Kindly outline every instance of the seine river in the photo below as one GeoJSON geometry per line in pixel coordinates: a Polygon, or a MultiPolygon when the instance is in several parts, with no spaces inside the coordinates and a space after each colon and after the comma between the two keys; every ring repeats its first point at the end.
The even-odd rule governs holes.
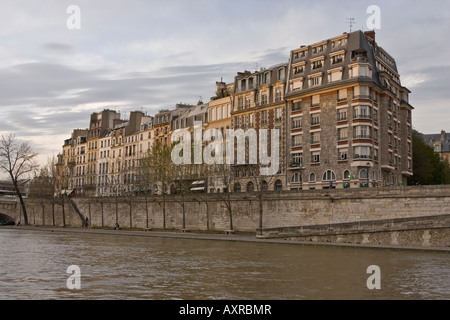
{"type": "Polygon", "coordinates": [[[109,234],[40,231],[0,228],[0,299],[44,300],[53,299],[110,299],[169,300],[173,299],[194,300],[272,300],[397,299],[417,299],[450,300],[450,252],[351,247],[227,241],[119,235],[113,231],[109,234]],[[379,289],[368,289],[367,279],[373,275],[366,270],[371,265],[379,266],[379,289]],[[78,274],[67,273],[68,267],[73,265],[79,268],[79,282],[80,288],[68,289],[68,278],[78,274]]]}

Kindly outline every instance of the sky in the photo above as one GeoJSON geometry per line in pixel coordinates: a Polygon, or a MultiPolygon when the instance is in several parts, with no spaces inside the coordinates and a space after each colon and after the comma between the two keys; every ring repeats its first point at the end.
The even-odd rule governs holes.
{"type": "Polygon", "coordinates": [[[376,37],[376,42],[395,58],[402,85],[411,90],[410,103],[413,107],[413,127],[423,133],[438,133],[442,130],[450,131],[450,46],[448,34],[450,30],[450,0],[427,1],[301,0],[163,0],[43,0],[39,1],[0,0],[0,134],[14,133],[18,140],[30,143],[42,163],[61,152],[64,140],[69,138],[74,128],[88,128],[90,114],[107,108],[118,111],[127,119],[130,111],[141,110],[152,116],[163,108],[172,108],[179,102],[194,104],[200,99],[207,103],[214,94],[216,81],[232,82],[237,72],[246,70],[253,71],[288,61],[290,50],[324,40],[350,31],[349,18],[355,19],[351,30],[369,30],[367,20],[373,21],[373,12],[366,12],[371,4],[380,8],[376,37]]]}

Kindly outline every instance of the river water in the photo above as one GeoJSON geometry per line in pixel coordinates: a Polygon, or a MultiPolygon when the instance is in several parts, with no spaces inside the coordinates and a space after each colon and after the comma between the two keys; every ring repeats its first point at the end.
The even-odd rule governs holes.
{"type": "Polygon", "coordinates": [[[224,241],[153,237],[141,237],[112,234],[53,232],[0,228],[0,300],[19,299],[145,299],[168,300],[172,299],[201,300],[223,299],[230,300],[263,300],[406,299],[450,299],[450,252],[310,245],[224,241]],[[80,289],[69,289],[66,282],[73,274],[67,272],[67,268],[72,265],[78,266],[80,273],[80,289]],[[366,270],[371,265],[378,265],[380,289],[368,289],[367,279],[373,275],[366,270]]]}

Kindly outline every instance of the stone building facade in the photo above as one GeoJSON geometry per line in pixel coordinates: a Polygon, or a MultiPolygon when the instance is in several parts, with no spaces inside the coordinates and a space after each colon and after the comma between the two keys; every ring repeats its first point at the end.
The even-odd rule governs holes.
{"type": "Polygon", "coordinates": [[[287,116],[288,147],[289,151],[287,185],[288,189],[302,189],[362,187],[405,184],[408,176],[412,175],[411,124],[411,112],[413,108],[408,102],[409,90],[401,85],[395,61],[386,51],[377,45],[374,32],[366,32],[357,31],[307,46],[303,46],[291,52],[286,90],[287,116]]]}
{"type": "Polygon", "coordinates": [[[407,177],[412,175],[412,107],[408,101],[409,90],[401,85],[395,59],[375,41],[375,32],[354,31],[309,45],[303,45],[290,51],[289,60],[266,69],[238,72],[232,83],[216,82],[216,95],[208,102],[195,105],[177,103],[173,110],[162,110],[153,116],[146,116],[142,111],[130,112],[130,119],[120,119],[120,114],[107,110],[92,115],[89,130],[75,130],[70,139],[66,140],[59,158],[60,172],[69,172],[67,189],[90,195],[117,195],[134,192],[140,163],[147,151],[157,144],[170,145],[172,131],[186,127],[193,132],[194,120],[201,121],[203,132],[210,130],[221,131],[226,146],[226,130],[241,130],[246,134],[255,133],[257,140],[247,140],[244,150],[233,150],[245,154],[246,164],[232,163],[229,168],[234,178],[233,186],[225,186],[215,167],[205,170],[206,192],[215,193],[230,190],[236,192],[252,192],[259,188],[275,191],[335,188],[352,188],[405,185],[407,177]],[[254,184],[261,168],[261,157],[255,165],[249,165],[249,147],[259,149],[259,139],[263,129],[268,129],[268,156],[278,150],[279,168],[275,173],[261,179],[261,186],[254,184]],[[271,150],[271,130],[277,130],[279,138],[276,150],[271,150]]]}

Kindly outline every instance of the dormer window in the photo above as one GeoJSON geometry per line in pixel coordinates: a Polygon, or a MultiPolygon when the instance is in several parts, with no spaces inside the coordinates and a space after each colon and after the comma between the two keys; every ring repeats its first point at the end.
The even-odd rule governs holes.
{"type": "Polygon", "coordinates": [[[319,45],[312,48],[312,53],[315,54],[323,52],[325,49],[325,45],[319,45]]]}
{"type": "Polygon", "coordinates": [[[298,74],[303,72],[304,71],[304,67],[301,65],[302,66],[298,66],[294,67],[294,74],[298,74]]]}
{"type": "Polygon", "coordinates": [[[313,71],[315,69],[321,68],[323,66],[322,61],[323,60],[317,60],[310,63],[312,63],[312,67],[313,71]]]}
{"type": "Polygon", "coordinates": [[[340,63],[343,62],[344,56],[341,54],[337,54],[339,55],[332,56],[331,59],[331,63],[334,64],[340,63]]]}

